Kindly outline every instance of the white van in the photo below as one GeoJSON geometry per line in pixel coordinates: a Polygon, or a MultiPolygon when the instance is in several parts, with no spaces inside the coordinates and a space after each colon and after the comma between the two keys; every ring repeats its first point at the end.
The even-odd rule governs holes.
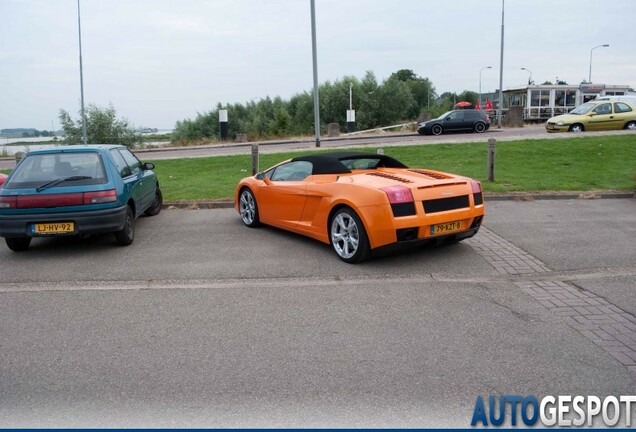
{"type": "Polygon", "coordinates": [[[616,102],[620,101],[632,103],[634,105],[636,105],[636,94],[630,94],[626,95],[618,95],[604,96],[600,96],[594,99],[595,103],[597,101],[612,101],[616,102]]]}

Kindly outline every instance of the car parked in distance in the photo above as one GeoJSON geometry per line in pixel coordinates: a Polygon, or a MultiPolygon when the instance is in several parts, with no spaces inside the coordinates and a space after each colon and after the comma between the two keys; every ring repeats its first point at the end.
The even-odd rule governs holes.
{"type": "Polygon", "coordinates": [[[569,113],[550,118],[545,125],[547,132],[576,132],[602,130],[610,130],[625,129],[636,130],[636,105],[626,101],[596,100],[582,104],[574,109],[569,113]]]}
{"type": "Polygon", "coordinates": [[[6,174],[0,173],[0,188],[4,182],[5,182],[7,177],[8,177],[6,174]]]}
{"type": "Polygon", "coordinates": [[[5,238],[7,246],[14,251],[23,251],[29,248],[33,237],[43,237],[81,235],[114,232],[116,241],[119,245],[130,245],[134,239],[134,225],[136,218],[143,214],[151,216],[159,214],[163,201],[153,163],[142,164],[125,146],[113,145],[72,145],[31,151],[19,163],[8,177],[0,192],[0,236],[5,238]]]}
{"type": "Polygon", "coordinates": [[[458,110],[454,110],[444,113],[439,118],[420,123],[416,131],[421,135],[439,135],[446,132],[471,132],[482,133],[489,129],[491,121],[487,114],[483,110],[469,109],[462,109],[458,110]]]}
{"type": "Polygon", "coordinates": [[[246,227],[254,227],[265,224],[310,237],[331,245],[337,256],[347,263],[356,263],[367,259],[373,252],[419,244],[450,244],[474,236],[480,228],[485,209],[481,184],[478,180],[432,170],[410,168],[388,156],[371,153],[342,152],[338,153],[322,153],[294,158],[280,163],[256,175],[242,179],[235,188],[235,207],[246,227]]]}

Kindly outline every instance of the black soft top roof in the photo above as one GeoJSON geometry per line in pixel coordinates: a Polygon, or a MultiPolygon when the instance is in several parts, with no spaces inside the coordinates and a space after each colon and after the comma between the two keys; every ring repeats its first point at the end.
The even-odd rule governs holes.
{"type": "Polygon", "coordinates": [[[323,174],[343,174],[352,172],[340,161],[344,160],[367,159],[380,159],[376,167],[397,168],[407,168],[407,166],[396,160],[391,157],[374,153],[354,152],[335,152],[333,153],[325,153],[296,157],[291,161],[304,161],[311,162],[313,166],[312,175],[323,174]]]}

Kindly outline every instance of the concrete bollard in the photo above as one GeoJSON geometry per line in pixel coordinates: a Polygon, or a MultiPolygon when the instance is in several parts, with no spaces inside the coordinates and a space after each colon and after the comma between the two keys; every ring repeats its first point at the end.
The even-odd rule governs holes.
{"type": "Polygon", "coordinates": [[[494,182],[495,178],[495,167],[496,145],[496,140],[493,138],[489,138],[488,141],[487,165],[487,177],[488,181],[494,182]]]}
{"type": "Polygon", "coordinates": [[[21,152],[15,152],[15,157],[16,163],[20,162],[24,157],[27,154],[24,152],[19,151],[21,152]]]}
{"type": "Polygon", "coordinates": [[[339,124],[337,123],[329,123],[328,126],[328,136],[331,137],[338,137],[340,132],[339,131],[339,124]]]}
{"type": "Polygon", "coordinates": [[[252,175],[256,175],[259,171],[259,146],[257,143],[253,144],[252,143],[251,149],[252,171],[252,175]]]}

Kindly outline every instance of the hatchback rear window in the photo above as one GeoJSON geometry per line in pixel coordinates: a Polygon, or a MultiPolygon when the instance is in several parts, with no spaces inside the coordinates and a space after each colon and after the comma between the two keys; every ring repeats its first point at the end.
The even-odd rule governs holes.
{"type": "Polygon", "coordinates": [[[40,187],[50,182],[56,182],[55,187],[67,187],[71,186],[103,184],[108,181],[101,156],[95,152],[81,152],[61,153],[48,153],[28,155],[16,168],[9,181],[3,186],[7,189],[34,188],[40,187]],[[71,179],[64,182],[63,179],[71,179]]]}

